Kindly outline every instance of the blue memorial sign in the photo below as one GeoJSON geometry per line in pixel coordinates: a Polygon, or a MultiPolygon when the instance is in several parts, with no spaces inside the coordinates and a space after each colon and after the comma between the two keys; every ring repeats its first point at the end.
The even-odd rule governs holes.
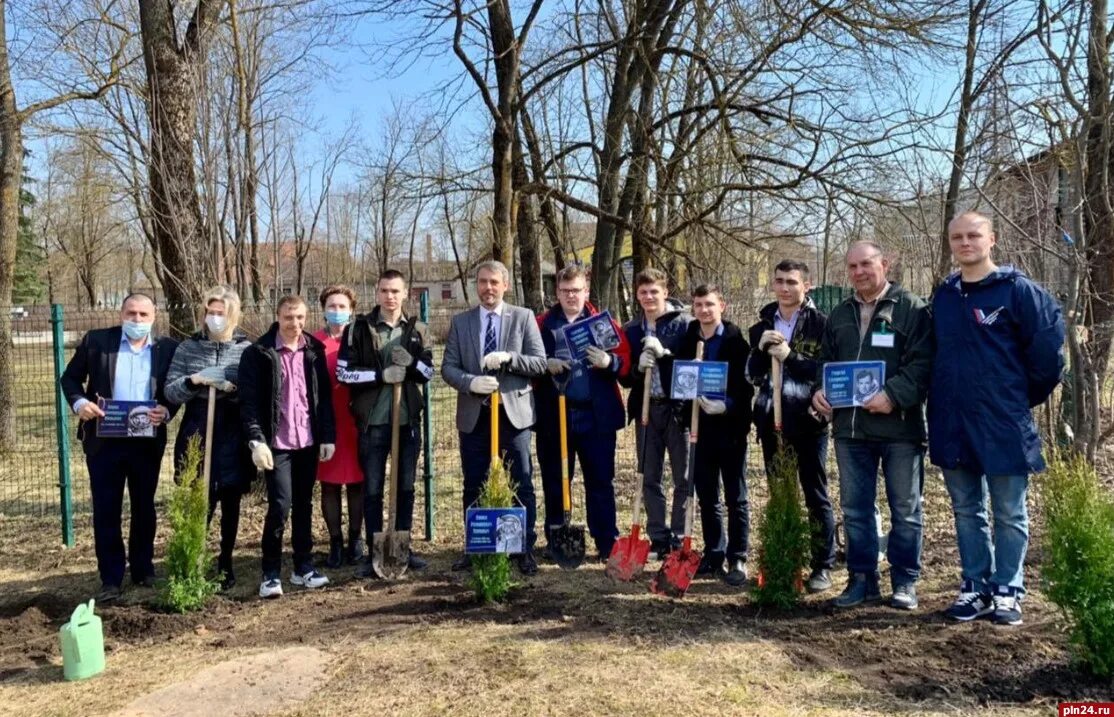
{"type": "Polygon", "coordinates": [[[466,512],[466,537],[465,552],[469,554],[492,554],[496,553],[517,554],[525,552],[526,530],[526,510],[522,506],[508,508],[468,508],[466,512]]]}
{"type": "Polygon", "coordinates": [[[823,368],[823,388],[826,399],[833,408],[861,407],[881,390],[885,382],[885,361],[854,361],[852,362],[834,362],[825,364],[823,368]]]}

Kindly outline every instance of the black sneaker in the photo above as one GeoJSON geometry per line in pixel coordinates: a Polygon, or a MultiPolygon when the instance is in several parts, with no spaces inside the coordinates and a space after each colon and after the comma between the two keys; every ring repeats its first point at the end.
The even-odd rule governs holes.
{"type": "Polygon", "coordinates": [[[651,543],[649,559],[664,560],[672,550],[671,542],[667,540],[656,540],[651,543]]]}
{"type": "Polygon", "coordinates": [[[994,594],[992,598],[993,606],[992,622],[996,625],[1007,626],[1012,626],[1021,625],[1023,621],[1021,608],[1019,598],[1015,595],[1008,595],[994,594]]]}
{"type": "Polygon", "coordinates": [[[725,573],[724,558],[723,554],[705,554],[701,559],[700,563],[696,572],[696,576],[710,576],[721,577],[725,573]]]}
{"type": "Polygon", "coordinates": [[[366,555],[358,564],[355,569],[354,576],[358,579],[377,579],[378,577],[374,570],[371,555],[366,555]]]}
{"type": "Polygon", "coordinates": [[[525,576],[534,576],[538,571],[538,566],[535,558],[532,552],[528,552],[521,554],[518,558],[518,567],[520,572],[525,576]]]}
{"type": "Polygon", "coordinates": [[[121,587],[116,585],[104,584],[99,592],[95,597],[96,603],[103,604],[109,604],[118,601],[122,595],[121,587]]]}
{"type": "Polygon", "coordinates": [[[877,573],[871,574],[851,573],[846,589],[832,602],[836,608],[848,608],[867,603],[877,602],[881,600],[881,596],[878,583],[879,578],[877,573]]]}
{"type": "Polygon", "coordinates": [[[964,580],[958,596],[951,606],[945,610],[945,616],[950,619],[961,622],[970,621],[989,614],[994,610],[993,602],[990,594],[978,591],[973,581],[964,580]]]}
{"type": "Polygon", "coordinates": [[[428,562],[416,554],[411,552],[408,558],[408,570],[419,571],[428,567],[428,562]]]}
{"type": "Polygon", "coordinates": [[[149,574],[137,578],[135,577],[132,578],[132,584],[138,587],[151,588],[156,586],[156,579],[153,574],[149,574]]]}
{"type": "Polygon", "coordinates": [[[227,592],[233,589],[236,584],[236,579],[231,570],[221,573],[220,584],[220,592],[227,592]]]}
{"type": "Polygon", "coordinates": [[[832,588],[832,582],[830,570],[823,568],[814,569],[806,582],[806,588],[808,592],[813,594],[824,592],[832,588]]]}
{"type": "Polygon", "coordinates": [[[723,578],[726,583],[734,587],[741,587],[746,583],[749,577],[745,561],[737,559],[730,562],[730,570],[725,574],[723,578]]]}

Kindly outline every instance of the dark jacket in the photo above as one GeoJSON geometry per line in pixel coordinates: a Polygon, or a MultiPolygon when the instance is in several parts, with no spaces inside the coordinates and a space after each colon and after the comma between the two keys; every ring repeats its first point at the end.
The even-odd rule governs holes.
{"type": "Polygon", "coordinates": [[[1065,325],[1059,305],[1046,291],[1012,266],[1002,266],[964,294],[958,273],[950,276],[934,295],[932,307],[937,346],[928,400],[931,462],[948,469],[963,466],[988,475],[1018,475],[1041,471],[1045,466],[1031,408],[1044,402],[1058,384],[1064,367],[1065,325]]]}
{"type": "MultiPolygon", "coordinates": [[[[788,438],[800,436],[813,436],[826,430],[827,422],[813,417],[810,412],[812,387],[819,379],[819,358],[827,317],[817,309],[811,299],[807,298],[800,309],[793,335],[789,340],[790,352],[783,364],[782,383],[782,434],[788,438]]],[[[754,406],[754,422],[758,437],[772,436],[774,432],[772,395],[773,389],[770,373],[771,359],[767,352],[758,348],[761,336],[766,330],[775,330],[775,316],[778,310],[778,302],[772,302],[761,309],[759,321],[749,328],[751,351],[746,368],[748,381],[759,389],[754,406]]]]}
{"type": "MultiPolygon", "coordinates": [[[[752,420],[753,387],[746,381],[745,372],[747,359],[750,353],[750,347],[738,326],[728,321],[723,321],[722,343],[714,361],[728,363],[726,412],[717,415],[701,414],[699,430],[701,435],[729,436],[745,442],[752,420]]],[[[694,319],[688,325],[674,354],[659,360],[663,389],[668,396],[672,387],[672,369],[674,360],[694,360],[698,343],[702,340],[700,322],[694,319]]],[[[686,427],[691,424],[692,401],[676,402],[681,406],[680,418],[686,427]]]]}
{"type": "MultiPolygon", "coordinates": [[[[349,386],[351,401],[349,408],[361,433],[369,428],[369,419],[382,390],[391,388],[382,379],[383,366],[381,355],[380,335],[376,328],[380,312],[378,305],[370,313],[360,315],[345,328],[341,338],[337,363],[337,380],[349,386]]],[[[404,315],[406,325],[401,342],[415,360],[407,370],[403,391],[411,426],[420,423],[424,403],[419,384],[427,384],[434,374],[432,353],[426,324],[404,315]]],[[[335,407],[339,411],[345,407],[335,407]]]]}
{"type": "MultiPolygon", "coordinates": [[[[638,370],[638,359],[642,351],[642,340],[646,335],[643,326],[643,320],[640,316],[624,325],[623,330],[631,348],[632,364],[630,372],[626,375],[619,377],[619,383],[630,390],[627,399],[627,421],[640,421],[644,380],[644,373],[638,370]]],[[[666,350],[676,353],[693,317],[681,309],[669,309],[655,323],[655,334],[666,350]]],[[[676,408],[681,409],[680,402],[676,408]]]]}
{"type": "MultiPolygon", "coordinates": [[[[185,407],[174,447],[174,463],[177,470],[186,451],[189,438],[197,434],[204,442],[208,404],[208,387],[193,384],[190,377],[208,367],[223,367],[225,380],[239,386],[239,365],[243,352],[251,343],[244,331],[236,329],[228,342],[211,341],[204,331],[196,333],[178,346],[167,376],[166,395],[170,401],[185,407]]],[[[214,414],[213,445],[211,471],[211,484],[213,488],[234,488],[247,489],[256,473],[250,458],[250,452],[241,434],[239,391],[218,392],[214,414]]]]}
{"type": "MultiPolygon", "coordinates": [[[[619,337],[620,345],[610,352],[613,358],[611,365],[605,369],[597,369],[589,365],[577,365],[572,370],[586,373],[590,389],[590,408],[592,424],[597,431],[619,431],[626,423],[621,393],[617,381],[629,374],[631,361],[631,350],[625,334],[613,318],[612,323],[619,337]]],[[[538,432],[558,430],[558,391],[555,379],[548,374],[534,380],[534,394],[537,419],[533,429],[538,432]]],[[[552,359],[564,340],[561,331],[568,323],[559,304],[536,317],[547,357],[552,359]]],[[[589,303],[586,307],[586,316],[598,315],[599,311],[589,303]]],[[[567,375],[555,377],[559,380],[567,379],[567,375]]]]}
{"type": "MultiPolygon", "coordinates": [[[[835,409],[833,415],[833,434],[836,439],[855,439],[924,442],[926,438],[924,403],[930,378],[933,353],[933,337],[931,313],[925,301],[893,283],[888,292],[879,299],[866,336],[860,336],[860,306],[854,295],[837,305],[829,317],[821,347],[820,364],[841,361],[884,361],[886,365],[884,391],[895,408],[890,414],[873,414],[858,407],[835,409]],[[892,347],[874,346],[872,335],[883,330],[894,335],[892,347]]],[[[814,390],[819,390],[822,384],[822,376],[818,376],[814,390]]]]}
{"type": "MultiPolygon", "coordinates": [[[[270,446],[278,427],[282,376],[280,359],[275,345],[278,329],[277,321],[259,340],[246,348],[242,355],[239,367],[239,380],[240,416],[245,441],[260,441],[270,446]]],[[[303,333],[305,340],[304,360],[311,428],[315,445],[336,443],[335,421],[323,343],[308,333],[303,333]]]]}
{"type": "MultiPolygon", "coordinates": [[[[96,403],[98,397],[108,399],[112,398],[117,358],[123,334],[121,325],[108,328],[90,331],[83,337],[60,379],[60,385],[70,407],[79,399],[84,398],[96,403]]],[[[164,390],[167,375],[177,342],[169,338],[151,335],[152,398],[170,411],[169,416],[158,428],[154,440],[159,451],[164,450],[167,439],[167,423],[176,414],[178,407],[167,400],[164,390]]],[[[96,436],[95,426],[82,424],[79,432],[86,455],[96,455],[104,441],[129,441],[150,439],[103,439],[96,436]]]]}

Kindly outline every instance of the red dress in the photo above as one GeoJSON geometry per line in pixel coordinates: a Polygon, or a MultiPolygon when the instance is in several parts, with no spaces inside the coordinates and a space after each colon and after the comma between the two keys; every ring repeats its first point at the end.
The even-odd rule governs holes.
{"type": "Polygon", "coordinates": [[[349,408],[350,397],[348,387],[336,380],[336,370],[340,339],[330,337],[325,329],[315,332],[315,337],[324,343],[326,350],[326,361],[332,389],[332,398],[336,424],[336,450],[333,458],[329,461],[319,463],[317,476],[320,481],[333,484],[346,484],[362,482],[363,476],[358,459],[358,433],[354,419],[349,408]]]}

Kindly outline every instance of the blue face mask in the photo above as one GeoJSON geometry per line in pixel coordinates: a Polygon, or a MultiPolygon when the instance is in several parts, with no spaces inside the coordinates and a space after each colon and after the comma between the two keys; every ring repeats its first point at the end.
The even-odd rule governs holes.
{"type": "Polygon", "coordinates": [[[342,326],[347,324],[350,320],[351,316],[351,312],[349,311],[326,310],[325,315],[326,321],[330,324],[336,326],[342,326]]]}
{"type": "Polygon", "coordinates": [[[144,323],[125,320],[122,325],[125,335],[132,340],[140,340],[145,338],[149,335],[152,328],[152,323],[144,323]]]}

